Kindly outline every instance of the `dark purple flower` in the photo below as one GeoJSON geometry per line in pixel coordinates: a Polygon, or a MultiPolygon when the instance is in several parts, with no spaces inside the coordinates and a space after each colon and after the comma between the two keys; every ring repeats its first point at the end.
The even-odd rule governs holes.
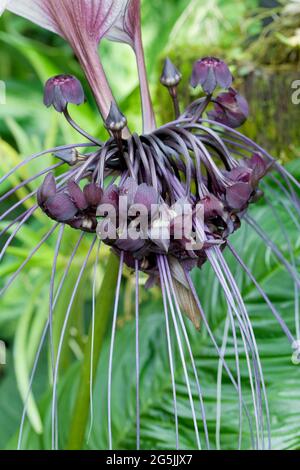
{"type": "Polygon", "coordinates": [[[68,184],[68,189],[69,197],[79,210],[83,211],[89,209],[89,210],[94,209],[101,203],[103,192],[101,188],[94,183],[90,183],[85,186],[82,191],[78,184],[71,180],[68,184]]]}
{"type": "Polygon", "coordinates": [[[230,209],[234,211],[241,211],[245,209],[249,203],[253,192],[253,189],[249,183],[238,182],[230,187],[226,191],[226,202],[230,209]]]}
{"type": "Polygon", "coordinates": [[[59,112],[63,112],[66,110],[68,103],[79,105],[85,101],[85,97],[84,92],[82,86],[80,82],[76,77],[69,75],[58,75],[51,78],[46,82],[44,92],[44,104],[48,107],[53,105],[55,109],[59,112]]]}
{"type": "Polygon", "coordinates": [[[45,179],[42,185],[38,190],[37,195],[38,204],[41,205],[49,198],[55,195],[56,193],[56,184],[55,179],[52,173],[49,173],[45,178],[45,179]]]}
{"type": "Polygon", "coordinates": [[[191,86],[195,88],[200,85],[201,85],[205,93],[209,95],[213,93],[217,86],[224,88],[228,88],[231,86],[233,79],[232,75],[226,63],[216,58],[212,57],[206,57],[194,63],[193,70],[191,80],[191,86]]]}
{"type": "Polygon", "coordinates": [[[242,161],[242,165],[234,168],[230,171],[223,172],[232,182],[236,183],[241,182],[245,183],[249,183],[253,189],[256,189],[260,181],[267,173],[269,169],[268,165],[260,154],[254,153],[251,158],[246,159],[242,161]]]}
{"type": "Polygon", "coordinates": [[[210,119],[221,123],[233,128],[237,128],[241,126],[247,119],[249,115],[249,107],[246,99],[231,88],[228,92],[220,94],[216,99],[214,108],[208,115],[210,119]]]}
{"type": "Polygon", "coordinates": [[[161,76],[160,81],[164,86],[169,87],[176,87],[180,82],[182,78],[182,75],[169,58],[168,57],[165,61],[163,71],[161,76]]]}
{"type": "Polygon", "coordinates": [[[139,185],[136,191],[134,198],[134,204],[140,204],[144,206],[150,214],[153,205],[158,204],[159,198],[159,196],[155,188],[144,183],[140,185],[139,185]]]}

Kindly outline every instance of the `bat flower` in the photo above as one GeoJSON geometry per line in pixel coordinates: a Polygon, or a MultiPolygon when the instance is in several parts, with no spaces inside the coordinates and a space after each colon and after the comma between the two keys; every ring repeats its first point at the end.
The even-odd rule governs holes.
{"type": "Polygon", "coordinates": [[[63,192],[57,190],[55,179],[53,174],[49,173],[46,177],[42,185],[39,189],[37,195],[38,204],[47,215],[55,221],[65,223],[76,229],[80,229],[89,232],[94,232],[97,226],[96,213],[97,208],[101,201],[103,193],[102,189],[93,183],[87,184],[82,191],[78,184],[72,180],[68,181],[67,191],[63,192]]]}
{"type": "Polygon", "coordinates": [[[226,63],[219,59],[214,57],[206,57],[194,63],[190,84],[194,88],[198,87],[196,86],[201,86],[206,94],[211,95],[219,85],[222,88],[228,88],[231,86],[233,79],[232,75],[226,63]]]}
{"type": "MultiPolygon", "coordinates": [[[[52,362],[51,447],[87,447],[89,400],[93,411],[93,374],[97,369],[103,333],[113,312],[107,386],[107,392],[96,396],[107,396],[107,448],[112,449],[118,445],[115,441],[112,400],[114,383],[113,367],[120,302],[124,299],[130,309],[134,292],[135,346],[135,377],[128,376],[128,392],[136,386],[136,449],[149,446],[148,431],[141,423],[140,353],[144,344],[140,339],[140,307],[146,294],[140,295],[144,285],[148,288],[160,286],[162,324],[150,347],[154,349],[159,335],[165,334],[169,373],[172,407],[167,407],[167,421],[161,424],[159,412],[155,429],[164,428],[170,423],[174,426],[174,442],[167,445],[179,449],[187,444],[180,434],[179,412],[184,410],[184,423],[192,423],[195,449],[212,448],[212,400],[203,392],[190,338],[201,328],[206,342],[210,339],[219,361],[219,371],[227,374],[226,387],[232,386],[232,394],[237,398],[237,431],[241,436],[245,431],[245,447],[259,449],[270,447],[269,433],[271,425],[264,374],[251,318],[237,280],[247,280],[273,315],[292,345],[295,336],[265,290],[243,258],[245,244],[235,246],[237,237],[231,236],[246,225],[281,266],[280,275],[285,271],[293,286],[296,324],[300,281],[296,260],[285,251],[292,245],[276,201],[286,207],[285,220],[299,227],[299,182],[291,173],[255,142],[236,130],[248,116],[248,105],[231,87],[233,78],[227,65],[219,59],[208,57],[194,63],[191,82],[194,87],[201,86],[206,95],[195,100],[183,112],[177,91],[182,73],[167,59],[160,81],[168,90],[174,106],[174,118],[157,128],[149,91],[141,37],[139,0],[0,0],[0,11],[6,8],[62,36],[71,44],[81,64],[93,93],[108,134],[103,142],[78,124],[69,113],[69,105],[84,103],[83,87],[75,77],[64,74],[50,78],[45,85],[44,102],[46,106],[53,106],[84,141],[68,143],[31,155],[0,177],[0,204],[6,202],[0,217],[1,261],[26,224],[46,224],[45,233],[16,271],[7,275],[8,269],[2,270],[0,297],[4,295],[38,251],[57,231],[49,290],[49,313],[35,360],[21,422],[18,448],[22,447],[26,415],[37,434],[42,432],[41,424],[32,413],[32,387],[43,346],[49,332],[52,362]],[[143,133],[128,128],[126,118],[113,97],[97,52],[98,43],[105,37],[128,43],[136,53],[141,94],[143,133]],[[64,349],[70,345],[68,330],[75,299],[92,277],[92,314],[90,343],[85,348],[81,378],[74,389],[74,397],[67,404],[58,393],[59,370],[64,349]],[[264,189],[266,196],[264,201],[285,238],[282,245],[263,229],[253,206],[264,189]],[[212,333],[211,322],[220,324],[213,311],[209,316],[204,306],[224,305],[227,316],[223,343],[212,333]],[[68,285],[72,296],[60,303],[67,305],[64,319],[53,314],[70,271],[74,271],[68,285]],[[60,413],[62,403],[69,407],[67,413],[81,428],[75,432],[61,432],[60,413]],[[98,285],[98,268],[100,252],[110,252],[109,261],[103,271],[99,310],[95,308],[98,285]],[[58,263],[61,245],[72,245],[71,230],[77,238],[68,262],[58,263]],[[58,346],[53,340],[53,324],[59,320],[55,333],[60,333],[58,346]],[[229,90],[214,99],[212,95],[218,86],[229,90]],[[20,169],[28,169],[26,178],[15,178],[20,169]],[[209,299],[209,284],[213,278],[214,299],[209,299]],[[244,386],[249,382],[251,393],[244,398],[244,386]],[[177,384],[179,368],[184,374],[184,381],[177,384]],[[226,354],[227,338],[230,343],[230,362],[226,354]],[[123,296],[122,287],[126,282],[129,287],[123,296]],[[85,260],[77,254],[80,245],[85,260]],[[62,277],[56,271],[65,268],[62,277]],[[91,260],[94,266],[90,276],[91,260]],[[234,270],[228,262],[230,256],[234,270]]],[[[77,308],[78,324],[86,324],[88,316],[77,308]]],[[[157,431],[158,447],[165,446],[157,431]]],[[[72,341],[72,351],[79,351],[79,345],[72,341]]],[[[209,361],[213,361],[213,354],[209,352],[209,361]]]]}
{"type": "Polygon", "coordinates": [[[208,113],[209,118],[233,128],[237,128],[243,125],[247,119],[249,115],[249,107],[246,99],[231,88],[228,92],[220,94],[214,101],[214,109],[208,113]]]}
{"type": "Polygon", "coordinates": [[[44,97],[44,104],[48,107],[53,106],[58,112],[62,112],[66,110],[69,103],[78,105],[82,104],[85,100],[84,92],[81,83],[75,77],[68,75],[59,75],[49,79],[45,84],[44,97]]]}

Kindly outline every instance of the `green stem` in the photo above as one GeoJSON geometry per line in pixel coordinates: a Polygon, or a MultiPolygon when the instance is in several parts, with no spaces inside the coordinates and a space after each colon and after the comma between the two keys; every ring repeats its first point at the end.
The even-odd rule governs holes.
{"type": "MultiPolygon", "coordinates": [[[[74,450],[79,450],[83,448],[84,440],[89,416],[90,398],[90,378],[91,356],[91,349],[92,335],[90,330],[89,339],[86,345],[77,395],[74,407],[72,420],[70,428],[69,440],[67,444],[67,449],[74,450]]],[[[112,253],[108,260],[105,275],[98,296],[98,308],[96,312],[95,323],[93,367],[93,377],[95,376],[108,324],[111,315],[115,292],[112,286],[116,285],[118,273],[119,265],[117,257],[112,253]]]]}

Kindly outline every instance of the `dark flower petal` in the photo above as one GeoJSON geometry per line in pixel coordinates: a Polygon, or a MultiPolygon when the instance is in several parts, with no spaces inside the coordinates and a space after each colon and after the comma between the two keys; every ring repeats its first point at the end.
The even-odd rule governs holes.
{"type": "Polygon", "coordinates": [[[226,176],[234,182],[240,182],[249,183],[251,179],[252,171],[250,168],[242,167],[244,166],[239,166],[226,173],[226,176]]]}
{"type": "Polygon", "coordinates": [[[268,170],[268,166],[267,164],[261,155],[257,153],[254,153],[252,157],[246,162],[247,166],[253,170],[252,175],[252,179],[254,183],[256,183],[265,176],[268,170]]]}
{"type": "Polygon", "coordinates": [[[202,86],[203,89],[206,94],[212,94],[216,88],[217,86],[217,81],[214,69],[211,67],[209,67],[207,77],[202,86]]]}
{"type": "Polygon", "coordinates": [[[97,207],[100,203],[102,198],[103,192],[103,191],[100,187],[93,183],[87,184],[84,188],[83,192],[86,200],[89,206],[93,207],[97,207]]]}
{"type": "Polygon", "coordinates": [[[224,206],[223,204],[218,198],[211,194],[211,195],[208,196],[201,200],[201,202],[204,206],[204,216],[206,219],[218,216],[222,217],[224,213],[224,206]]]}
{"type": "Polygon", "coordinates": [[[49,79],[46,83],[44,89],[44,104],[46,107],[50,107],[53,103],[54,99],[54,94],[55,86],[53,86],[53,83],[51,79],[49,79]]]}
{"type": "Polygon", "coordinates": [[[39,189],[38,188],[37,196],[37,200],[39,205],[41,205],[46,202],[46,200],[50,197],[55,195],[56,193],[56,184],[54,176],[52,173],[49,173],[45,178],[43,183],[39,189]]]}
{"type": "Polygon", "coordinates": [[[128,178],[120,189],[120,193],[119,191],[120,196],[126,196],[127,198],[128,205],[129,207],[134,203],[134,199],[138,188],[138,184],[137,183],[132,177],[128,178]]]}
{"type": "Polygon", "coordinates": [[[69,181],[68,186],[68,192],[70,197],[72,201],[76,206],[79,210],[83,210],[87,209],[88,205],[87,199],[86,198],[78,184],[74,181],[69,181]]]}
{"type": "Polygon", "coordinates": [[[205,63],[201,60],[196,62],[195,62],[190,83],[193,88],[195,88],[199,85],[203,85],[207,79],[208,73],[209,73],[209,69],[205,63]]]}
{"type": "Polygon", "coordinates": [[[55,86],[54,88],[53,95],[53,102],[51,103],[57,112],[62,113],[67,107],[68,102],[64,96],[64,95],[60,87],[59,86],[55,86]]]}
{"type": "Polygon", "coordinates": [[[250,200],[253,189],[250,184],[240,182],[235,184],[226,190],[226,201],[229,207],[233,210],[241,210],[245,208],[248,204],[250,200]]]}
{"type": "Polygon", "coordinates": [[[123,251],[128,252],[136,252],[140,250],[145,246],[146,240],[139,238],[136,240],[131,239],[129,236],[125,239],[118,239],[115,244],[116,247],[123,251]]]}
{"type": "Polygon", "coordinates": [[[245,120],[248,118],[249,114],[249,106],[248,102],[245,97],[237,93],[236,96],[236,98],[237,106],[241,113],[242,114],[245,116],[245,120]]]}
{"type": "Polygon", "coordinates": [[[214,109],[210,111],[207,113],[208,117],[210,120],[218,122],[228,126],[231,127],[229,120],[223,108],[221,107],[217,104],[215,104],[214,109]]]}
{"type": "Polygon", "coordinates": [[[226,63],[214,57],[206,57],[194,63],[192,75],[190,83],[194,88],[201,84],[205,93],[208,94],[212,94],[218,85],[223,88],[228,88],[232,85],[233,78],[229,69],[226,63]]]}
{"type": "Polygon", "coordinates": [[[223,93],[219,95],[216,99],[215,106],[213,110],[208,113],[209,118],[233,128],[237,128],[241,126],[247,119],[249,115],[249,107],[246,99],[237,93],[234,89],[230,89],[229,92],[223,93]]]}
{"type": "MultiPolygon", "coordinates": [[[[124,254],[124,263],[131,269],[135,269],[135,266],[136,260],[132,253],[126,252],[124,254]]],[[[115,250],[116,251],[119,255],[119,250],[115,250]]]]}
{"type": "Polygon", "coordinates": [[[47,201],[45,205],[47,211],[52,218],[60,222],[65,222],[71,220],[76,214],[78,210],[74,203],[71,200],[68,195],[63,193],[59,193],[54,196],[50,197],[47,201]]]}
{"type": "Polygon", "coordinates": [[[122,113],[116,104],[116,103],[112,102],[111,105],[110,110],[105,122],[106,127],[110,130],[114,132],[120,131],[124,129],[125,128],[127,124],[127,120],[125,116],[122,113]]]}

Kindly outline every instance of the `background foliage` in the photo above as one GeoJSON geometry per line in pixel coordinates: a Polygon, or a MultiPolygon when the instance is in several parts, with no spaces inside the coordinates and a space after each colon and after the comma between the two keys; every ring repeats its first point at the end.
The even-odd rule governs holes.
{"type": "MultiPolygon", "coordinates": [[[[297,66],[299,58],[299,10],[283,21],[276,20],[268,30],[262,28],[271,13],[260,8],[256,0],[237,2],[233,0],[143,0],[143,19],[147,62],[156,111],[163,122],[172,107],[168,104],[166,91],[157,86],[162,59],[168,54],[181,66],[186,86],[192,61],[200,56],[215,54],[225,57],[239,73],[239,85],[255,67],[266,63],[266,55],[274,66],[285,64],[297,66]],[[266,37],[269,44],[267,50],[261,47],[266,37]]],[[[67,45],[59,38],[9,14],[0,19],[0,78],[7,83],[7,106],[0,106],[0,176],[29,154],[54,145],[79,140],[60,116],[42,106],[43,83],[48,77],[57,73],[73,73],[83,80],[82,73],[67,45]]],[[[44,245],[0,303],[0,337],[8,345],[7,366],[0,368],[0,448],[15,448],[22,409],[22,400],[26,395],[30,372],[48,311],[49,284],[55,239],[44,245]]],[[[257,292],[245,278],[236,273],[254,325],[265,373],[272,416],[273,447],[280,449],[296,449],[300,447],[299,417],[299,367],[292,365],[289,345],[257,292]]],[[[155,289],[142,295],[141,340],[142,448],[174,448],[171,390],[161,296],[155,289]]],[[[134,365],[134,330],[133,305],[134,284],[129,272],[123,278],[122,307],[120,313],[115,350],[113,400],[113,431],[115,448],[135,448],[135,392],[132,372],[134,365]]],[[[76,297],[63,352],[59,389],[60,447],[67,446],[81,363],[88,336],[91,307],[91,294],[92,258],[76,297]]],[[[293,286],[277,262],[252,233],[244,228],[235,237],[234,242],[289,325],[293,330],[293,286]]],[[[114,91],[132,127],[139,131],[141,125],[135,64],[131,52],[124,46],[105,43],[100,51],[114,91]]],[[[30,403],[23,444],[24,448],[45,449],[51,447],[51,381],[49,377],[49,352],[47,346],[43,352],[30,403]]],[[[198,334],[188,325],[207,408],[209,429],[212,445],[217,447],[216,419],[218,359],[203,327],[198,334]]],[[[88,440],[88,425],[83,448],[95,449],[107,448],[106,403],[108,348],[109,332],[105,340],[95,378],[93,428],[88,440]]],[[[24,228],[0,265],[0,286],[12,274],[51,225],[46,217],[39,211],[31,223],[24,228]]],[[[195,274],[195,281],[217,340],[221,345],[227,314],[224,301],[209,267],[195,274]]],[[[237,396],[223,374],[221,444],[225,448],[237,448],[237,396]]],[[[176,375],[178,386],[181,448],[195,448],[195,439],[180,360],[176,356],[176,375]]],[[[55,314],[54,340],[56,348],[65,312],[73,286],[90,242],[88,238],[82,243],[55,314]]],[[[88,101],[80,110],[72,109],[74,116],[92,134],[103,136],[103,128],[87,88],[88,101]]],[[[286,240],[262,202],[253,214],[280,244],[283,251],[289,256],[286,240]]],[[[58,260],[58,274],[63,272],[78,235],[69,230],[58,260]]],[[[43,166],[38,160],[28,169],[24,168],[0,190],[6,190],[43,166]]],[[[287,221],[295,257],[299,259],[299,230],[287,221]]],[[[97,284],[100,289],[108,256],[107,251],[102,253],[97,272],[97,284]]],[[[231,336],[225,353],[229,364],[235,366],[231,336]]],[[[14,201],[37,188],[35,181],[16,194],[14,201]]],[[[282,218],[286,217],[281,196],[274,201],[282,218]]],[[[246,399],[251,400],[249,384],[244,374],[243,386],[246,399]]],[[[101,298],[98,294],[96,315],[101,315],[101,298]]],[[[243,447],[249,447],[249,437],[245,431],[243,447]]],[[[296,156],[300,146],[292,145],[292,155],[296,156]]],[[[255,113],[250,120],[249,128],[255,126],[255,113]]],[[[236,268],[232,259],[228,256],[234,272],[236,268]]],[[[0,213],[8,206],[2,203],[0,213]]],[[[297,7],[298,1],[287,2],[297,7]]],[[[192,382],[195,396],[197,386],[192,382]]],[[[295,164],[293,172],[300,172],[295,164]]],[[[29,198],[28,206],[35,202],[29,198]]]]}

